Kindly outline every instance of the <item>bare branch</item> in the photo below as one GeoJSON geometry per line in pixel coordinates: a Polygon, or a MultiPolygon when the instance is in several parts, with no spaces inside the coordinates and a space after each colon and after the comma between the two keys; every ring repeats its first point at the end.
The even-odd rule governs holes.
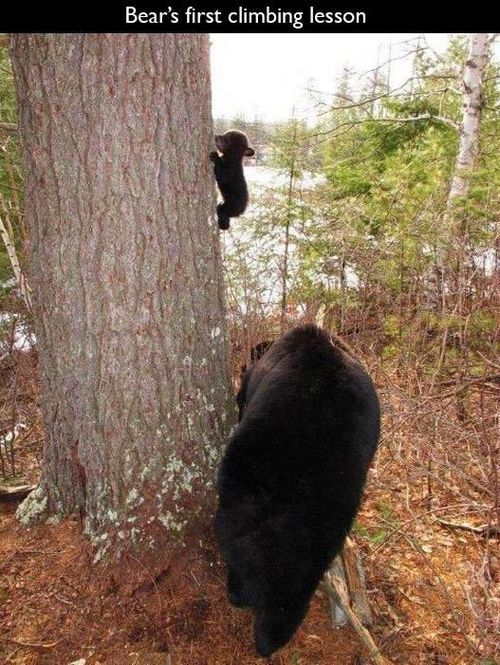
{"type": "MultiPolygon", "coordinates": [[[[376,122],[392,123],[390,122],[401,123],[414,122],[422,120],[434,120],[453,127],[457,132],[459,129],[458,125],[452,120],[446,117],[429,114],[420,114],[422,115],[407,117],[401,117],[379,118],[371,117],[370,119],[376,122]]],[[[312,134],[313,137],[335,134],[337,136],[336,131],[345,127],[349,128],[345,131],[350,131],[354,126],[365,123],[368,119],[360,119],[362,120],[348,121],[344,122],[330,129],[312,134]]]]}
{"type": "Polygon", "coordinates": [[[17,129],[17,124],[14,123],[0,122],[0,131],[11,134],[17,134],[18,128],[17,129]]]}
{"type": "Polygon", "coordinates": [[[402,123],[407,122],[411,122],[428,119],[429,120],[435,120],[444,124],[450,126],[457,131],[459,130],[459,125],[454,121],[446,117],[427,113],[428,114],[423,114],[406,118],[404,117],[380,118],[376,118],[375,121],[390,122],[398,122],[402,123]]]}
{"type": "Polygon", "coordinates": [[[429,45],[425,36],[426,35],[422,35],[422,38],[425,44],[425,49],[431,52],[436,59],[443,65],[448,69],[450,69],[458,76],[460,75],[460,71],[455,67],[450,67],[450,63],[445,60],[436,50],[429,45]]]}

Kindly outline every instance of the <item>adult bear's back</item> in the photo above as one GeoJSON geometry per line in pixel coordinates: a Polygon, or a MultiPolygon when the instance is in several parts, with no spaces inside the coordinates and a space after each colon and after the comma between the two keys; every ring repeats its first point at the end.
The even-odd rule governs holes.
{"type": "Polygon", "coordinates": [[[379,434],[379,408],[376,393],[370,377],[346,345],[340,340],[314,325],[299,326],[279,338],[249,371],[245,379],[245,396],[242,420],[234,436],[234,444],[242,447],[241,456],[250,445],[252,452],[252,467],[260,473],[260,485],[265,484],[269,490],[279,481],[281,494],[287,489],[296,494],[298,480],[304,485],[306,477],[324,478],[330,486],[333,479],[328,480],[327,474],[332,473],[337,477],[343,471],[355,472],[351,464],[359,468],[362,478],[351,480],[363,483],[365,474],[376,448],[379,434]]]}

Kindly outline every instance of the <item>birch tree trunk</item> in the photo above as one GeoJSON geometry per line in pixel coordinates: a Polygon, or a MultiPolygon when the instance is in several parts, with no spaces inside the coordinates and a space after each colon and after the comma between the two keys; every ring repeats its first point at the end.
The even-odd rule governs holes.
{"type": "Polygon", "coordinates": [[[41,483],[17,511],[23,524],[81,513],[86,532],[97,547],[96,559],[128,549],[157,551],[159,546],[173,552],[188,539],[210,510],[215,470],[232,418],[218,233],[214,221],[214,187],[208,156],[213,139],[211,110],[208,37],[204,35],[14,35],[11,40],[26,177],[26,215],[31,245],[30,272],[42,373],[46,445],[41,483]]]}
{"type": "Polygon", "coordinates": [[[469,35],[469,50],[464,70],[463,85],[463,112],[458,151],[448,201],[448,210],[452,206],[455,199],[465,197],[469,191],[470,183],[470,178],[476,167],[479,145],[479,136],[483,104],[483,85],[484,75],[489,57],[489,47],[487,34],[481,33],[477,33],[469,35]]]}
{"type": "Polygon", "coordinates": [[[458,149],[444,217],[444,225],[450,228],[450,234],[455,240],[457,250],[454,257],[442,247],[437,247],[433,269],[429,279],[428,299],[430,308],[444,313],[446,309],[446,296],[447,284],[450,280],[449,272],[449,264],[454,264],[455,291],[457,289],[465,253],[465,247],[467,243],[467,233],[466,222],[463,217],[459,225],[453,222],[454,203],[467,196],[470,188],[471,177],[476,169],[479,147],[479,140],[482,112],[484,103],[483,94],[484,75],[489,59],[489,48],[488,35],[484,33],[474,33],[469,36],[469,44],[462,85],[463,91],[463,110],[458,149]]]}

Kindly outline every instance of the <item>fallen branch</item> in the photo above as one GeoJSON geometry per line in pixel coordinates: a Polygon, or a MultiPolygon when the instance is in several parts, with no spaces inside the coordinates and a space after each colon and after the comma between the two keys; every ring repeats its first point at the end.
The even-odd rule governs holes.
{"type": "Polygon", "coordinates": [[[18,130],[17,124],[13,123],[4,122],[0,122],[0,131],[3,131],[10,134],[17,134],[18,130]]]}
{"type": "Polygon", "coordinates": [[[390,661],[385,658],[380,651],[373,640],[369,632],[364,626],[350,607],[345,590],[341,579],[329,572],[327,572],[324,579],[328,592],[334,596],[336,602],[347,616],[353,628],[368,651],[370,656],[377,665],[390,665],[390,661]]]}
{"type": "MultiPolygon", "coordinates": [[[[493,374],[489,375],[476,377],[469,376],[460,378],[461,384],[457,387],[461,388],[472,383],[482,383],[489,382],[500,383],[500,374],[493,374]]],[[[457,385],[457,379],[450,379],[438,383],[437,386],[446,386],[457,385]]]]}
{"type": "Polygon", "coordinates": [[[17,640],[13,638],[5,638],[1,637],[0,640],[18,645],[24,647],[49,649],[53,648],[62,641],[61,639],[54,642],[48,643],[40,643],[26,642],[21,640],[17,640]]]}
{"type": "Polygon", "coordinates": [[[429,401],[440,400],[457,395],[467,390],[476,390],[480,389],[496,395],[499,391],[498,380],[489,380],[481,379],[479,380],[469,380],[471,381],[461,383],[451,390],[438,392],[427,396],[428,397],[423,398],[422,403],[425,403],[429,401]]]}
{"type": "Polygon", "coordinates": [[[35,489],[36,485],[20,485],[14,486],[4,485],[0,483],[0,501],[16,501],[24,499],[29,493],[35,489]]]}
{"type": "Polygon", "coordinates": [[[462,530],[474,533],[480,536],[480,537],[488,539],[496,536],[500,536],[500,527],[490,525],[486,525],[479,527],[467,524],[459,524],[446,521],[438,518],[436,521],[443,526],[450,529],[462,530]]]}
{"type": "MultiPolygon", "coordinates": [[[[356,560],[356,556],[352,541],[347,541],[342,556],[336,558],[331,567],[324,576],[324,583],[329,596],[333,601],[334,619],[338,618],[342,621],[343,615],[347,618],[363,644],[367,649],[371,658],[376,665],[390,665],[390,661],[384,657],[375,643],[368,630],[364,627],[362,622],[350,605],[350,584],[354,590],[352,596],[356,599],[358,613],[366,612],[367,599],[362,596],[367,593],[364,588],[362,578],[358,578],[360,567],[356,560]]],[[[371,614],[368,608],[367,612],[371,622],[371,614]]]]}

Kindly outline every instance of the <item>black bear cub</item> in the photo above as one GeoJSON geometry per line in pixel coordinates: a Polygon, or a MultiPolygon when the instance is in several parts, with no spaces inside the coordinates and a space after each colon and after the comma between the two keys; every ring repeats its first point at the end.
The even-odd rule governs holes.
{"type": "Polygon", "coordinates": [[[224,135],[215,135],[215,144],[221,155],[216,151],[210,152],[210,158],[214,165],[214,174],[224,202],[218,204],[217,209],[219,228],[225,230],[229,228],[231,217],[237,217],[245,211],[248,203],[248,192],[243,170],[243,157],[254,155],[254,151],[249,145],[247,137],[244,133],[237,130],[229,130],[224,135]]]}
{"type": "Polygon", "coordinates": [[[218,480],[219,504],[215,520],[216,536],[228,569],[228,596],[233,605],[251,608],[255,615],[255,640],[257,652],[266,658],[289,641],[306,615],[311,597],[330,563],[341,549],[358,509],[368,469],[378,444],[380,417],[378,398],[370,376],[342,342],[316,326],[306,325],[294,329],[281,337],[246,371],[239,396],[241,419],[230,441],[220,468],[218,480]]]}

